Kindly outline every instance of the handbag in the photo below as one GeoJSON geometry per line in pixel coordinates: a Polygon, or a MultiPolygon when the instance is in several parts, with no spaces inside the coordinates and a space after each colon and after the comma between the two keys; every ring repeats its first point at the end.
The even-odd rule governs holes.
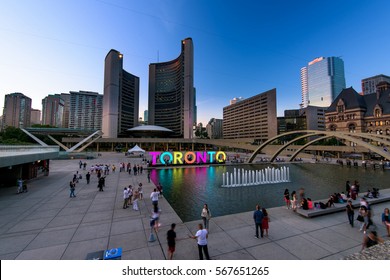
{"type": "Polygon", "coordinates": [[[357,217],[357,221],[363,222],[364,220],[364,219],[362,215],[358,215],[357,217]]]}

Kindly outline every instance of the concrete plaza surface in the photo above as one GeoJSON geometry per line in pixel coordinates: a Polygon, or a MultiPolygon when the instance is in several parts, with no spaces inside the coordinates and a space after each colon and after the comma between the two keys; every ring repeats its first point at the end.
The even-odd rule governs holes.
{"type": "MultiPolygon", "coordinates": [[[[89,253],[118,247],[122,247],[122,260],[165,260],[167,253],[166,233],[172,223],[176,223],[177,241],[174,259],[183,260],[198,260],[196,240],[188,238],[188,234],[195,233],[201,220],[183,223],[164,197],[158,202],[162,212],[160,219],[161,227],[154,242],[149,242],[150,232],[149,222],[152,206],[149,196],[155,185],[147,181],[147,172],[137,176],[119,171],[119,162],[141,164],[141,158],[126,158],[123,154],[113,153],[104,153],[101,157],[87,161],[87,171],[78,168],[78,160],[52,160],[50,164],[50,175],[28,182],[28,192],[16,195],[16,188],[0,189],[0,259],[7,260],[84,260],[89,253]],[[91,164],[115,164],[117,172],[107,175],[104,192],[98,192],[96,174],[91,175],[91,184],[86,184],[85,175],[91,164]],[[143,185],[144,200],[140,201],[140,208],[137,212],[130,208],[123,210],[123,188],[131,184],[136,187],[140,181],[143,185]],[[76,186],[76,198],[69,198],[69,182],[77,170],[84,176],[76,186]]],[[[269,237],[257,239],[253,236],[255,232],[252,216],[253,211],[218,217],[214,217],[210,220],[209,251],[212,259],[227,260],[312,260],[329,259],[338,260],[360,251],[363,233],[358,231],[357,222],[353,229],[348,225],[346,212],[342,212],[311,218],[306,218],[283,207],[269,208],[270,221],[269,237]]],[[[380,236],[387,240],[386,231],[380,220],[384,207],[390,207],[390,202],[384,202],[373,206],[374,215],[373,219],[380,236]]]]}

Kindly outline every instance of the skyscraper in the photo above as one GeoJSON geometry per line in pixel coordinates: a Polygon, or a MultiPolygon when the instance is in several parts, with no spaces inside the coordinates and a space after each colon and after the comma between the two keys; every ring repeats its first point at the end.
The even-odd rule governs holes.
{"type": "Polygon", "coordinates": [[[3,115],[3,123],[4,127],[11,126],[18,128],[25,128],[30,126],[31,110],[31,98],[28,97],[21,93],[15,92],[17,93],[13,93],[5,95],[3,115]]]}
{"type": "Polygon", "coordinates": [[[138,125],[139,111],[139,77],[133,75],[127,72],[123,68],[123,55],[114,49],[110,50],[105,59],[104,80],[103,116],[103,120],[102,129],[104,138],[114,138],[126,136],[126,130],[138,125]]]}
{"type": "Polygon", "coordinates": [[[96,130],[101,130],[102,122],[102,110],[103,96],[98,94],[97,92],[81,91],[78,92],[74,91],[70,91],[70,101],[69,128],[75,129],[96,130]]]}
{"type": "Polygon", "coordinates": [[[57,127],[61,127],[63,126],[63,122],[64,110],[65,101],[62,99],[60,94],[55,94],[53,95],[49,95],[43,99],[42,100],[42,124],[44,125],[48,125],[57,127]]]}
{"type": "Polygon", "coordinates": [[[342,59],[338,57],[319,57],[308,63],[308,66],[301,68],[301,77],[302,99],[301,107],[305,109],[308,105],[322,107],[328,107],[342,90],[346,87],[344,69],[344,63],[342,59]]]}
{"type": "Polygon", "coordinates": [[[149,65],[149,81],[148,124],[160,126],[170,129],[174,132],[173,137],[189,139],[193,139],[193,129],[195,118],[196,107],[195,103],[194,74],[194,57],[193,43],[191,38],[187,38],[181,41],[181,54],[175,59],[167,62],[157,63],[153,63],[149,65]]]}

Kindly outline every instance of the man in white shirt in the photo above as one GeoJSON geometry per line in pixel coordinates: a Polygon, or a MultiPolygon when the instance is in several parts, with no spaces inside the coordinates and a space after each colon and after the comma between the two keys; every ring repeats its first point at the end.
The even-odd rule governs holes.
{"type": "Polygon", "coordinates": [[[129,193],[127,187],[125,187],[123,193],[124,204],[123,205],[123,209],[126,209],[128,206],[129,193]]]}
{"type": "Polygon", "coordinates": [[[150,197],[152,201],[152,204],[155,206],[159,205],[158,204],[159,193],[155,187],[154,190],[151,194],[150,197]]]}
{"type": "Polygon", "coordinates": [[[203,260],[203,254],[204,253],[205,256],[207,260],[210,260],[207,244],[208,233],[207,229],[203,229],[203,225],[202,224],[198,224],[198,227],[199,229],[194,236],[190,236],[192,235],[188,236],[193,239],[197,239],[198,248],[199,256],[199,260],[203,260]],[[203,251],[203,253],[202,254],[202,249],[203,251]]]}

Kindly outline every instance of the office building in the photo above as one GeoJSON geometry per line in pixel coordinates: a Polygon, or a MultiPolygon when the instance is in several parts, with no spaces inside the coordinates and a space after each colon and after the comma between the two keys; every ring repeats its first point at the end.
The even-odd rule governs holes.
{"type": "Polygon", "coordinates": [[[206,127],[207,134],[210,139],[223,139],[223,120],[221,119],[211,118],[206,127]]]}
{"type": "Polygon", "coordinates": [[[30,122],[31,125],[37,124],[41,124],[41,111],[37,109],[31,109],[31,113],[30,122]]]}
{"type": "Polygon", "coordinates": [[[31,98],[28,97],[21,93],[15,92],[17,93],[13,93],[5,95],[3,114],[3,124],[4,128],[10,126],[18,128],[23,128],[30,127],[31,109],[31,98]]]}
{"type": "Polygon", "coordinates": [[[342,90],[346,87],[344,69],[344,63],[342,59],[338,57],[319,57],[308,63],[308,66],[301,68],[301,87],[302,99],[301,108],[304,108],[310,105],[320,107],[328,107],[342,90]]]}
{"type": "Polygon", "coordinates": [[[103,95],[98,94],[97,92],[81,91],[70,91],[70,105],[69,124],[69,128],[74,129],[97,130],[101,130],[102,124],[102,111],[103,95]]]}
{"type": "Polygon", "coordinates": [[[253,139],[255,141],[261,142],[277,135],[276,94],[276,88],[262,93],[223,108],[223,135],[224,139],[249,138],[253,139]]]}
{"type": "Polygon", "coordinates": [[[325,112],[327,107],[306,106],[306,108],[287,110],[284,111],[284,117],[278,117],[278,134],[299,130],[320,130],[325,131],[325,112]]]}
{"type": "Polygon", "coordinates": [[[148,110],[144,110],[144,122],[147,126],[148,122],[148,110]]]}
{"type": "Polygon", "coordinates": [[[376,93],[377,87],[378,84],[382,82],[390,83],[390,77],[382,74],[375,76],[363,79],[362,79],[361,83],[362,87],[362,94],[364,95],[376,93]]]}
{"type": "Polygon", "coordinates": [[[64,101],[63,117],[63,121],[62,126],[64,128],[69,128],[70,109],[70,93],[61,93],[60,95],[62,100],[64,101]]]}
{"type": "Polygon", "coordinates": [[[54,95],[49,95],[42,99],[42,125],[49,125],[55,127],[62,127],[63,125],[63,121],[64,111],[65,101],[62,99],[60,94],[52,94],[54,95]]]}
{"type": "Polygon", "coordinates": [[[148,113],[148,125],[155,125],[171,129],[174,133],[172,137],[189,139],[193,139],[193,128],[195,124],[194,116],[196,111],[195,106],[194,71],[194,56],[193,43],[191,37],[181,41],[181,54],[175,59],[167,62],[155,63],[149,64],[149,90],[148,113]]]}
{"type": "Polygon", "coordinates": [[[123,54],[122,54],[115,50],[111,49],[105,58],[104,79],[103,121],[102,128],[104,138],[114,138],[127,136],[126,130],[138,126],[139,118],[139,77],[133,75],[123,69],[123,54]]]}

